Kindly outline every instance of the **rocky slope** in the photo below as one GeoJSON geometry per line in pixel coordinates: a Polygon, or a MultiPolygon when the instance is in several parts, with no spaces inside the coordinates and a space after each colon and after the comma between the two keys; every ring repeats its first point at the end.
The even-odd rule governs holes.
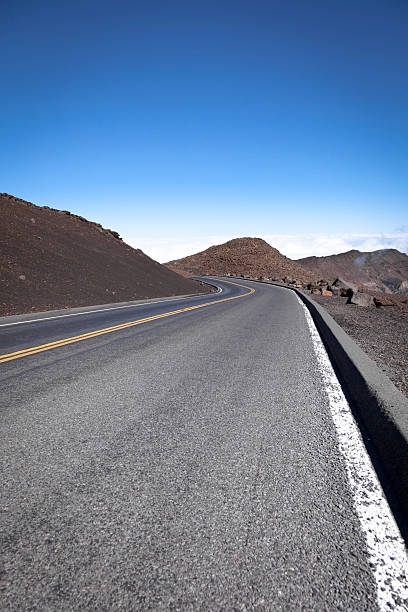
{"type": "Polygon", "coordinates": [[[47,206],[40,207],[4,193],[0,197],[0,315],[39,311],[59,308],[124,301],[143,298],[196,293],[209,290],[206,286],[185,278],[154,261],[141,251],[125,244],[117,233],[69,212],[53,209],[47,206]]]}
{"type": "Polygon", "coordinates": [[[353,250],[340,254],[323,257],[309,257],[297,260],[299,264],[314,272],[323,279],[333,279],[339,277],[362,286],[368,290],[408,295],[408,256],[395,249],[385,249],[371,252],[361,252],[357,250],[353,250]]]}
{"type": "Polygon", "coordinates": [[[223,275],[260,277],[260,276],[279,279],[290,277],[305,281],[311,280],[315,276],[313,272],[284,256],[262,239],[245,237],[231,240],[223,244],[210,247],[206,250],[184,258],[171,261],[165,264],[170,269],[185,275],[223,275]]]}

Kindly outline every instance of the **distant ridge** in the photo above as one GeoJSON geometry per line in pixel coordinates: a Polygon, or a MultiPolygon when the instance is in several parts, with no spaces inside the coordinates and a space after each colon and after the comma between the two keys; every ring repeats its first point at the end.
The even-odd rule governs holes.
{"type": "Polygon", "coordinates": [[[45,206],[41,207],[5,193],[0,193],[0,315],[6,315],[68,307],[126,301],[142,298],[198,293],[206,290],[198,283],[182,277],[150,258],[138,249],[134,249],[123,242],[118,233],[77,215],[45,206]]]}
{"type": "Polygon", "coordinates": [[[341,277],[348,281],[364,286],[367,290],[404,294],[408,294],[408,256],[395,249],[383,249],[371,252],[361,252],[357,250],[351,250],[347,252],[323,257],[309,257],[296,260],[300,265],[311,270],[322,278],[332,280],[337,277],[341,277]]]}
{"type": "Polygon", "coordinates": [[[165,264],[169,268],[174,271],[187,276],[194,275],[242,275],[256,277],[265,276],[263,277],[283,279],[285,277],[291,277],[303,281],[308,281],[314,278],[313,272],[283,255],[276,249],[260,238],[243,237],[231,240],[223,244],[210,247],[203,251],[187,257],[171,261],[165,264]]]}

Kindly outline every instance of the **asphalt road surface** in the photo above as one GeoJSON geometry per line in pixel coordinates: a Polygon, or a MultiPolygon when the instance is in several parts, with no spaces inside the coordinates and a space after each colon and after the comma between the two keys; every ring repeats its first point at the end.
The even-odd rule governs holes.
{"type": "MultiPolygon", "coordinates": [[[[339,449],[338,435],[330,410],[327,391],[304,310],[292,291],[242,281],[239,286],[217,281],[223,293],[19,324],[0,327],[0,353],[2,477],[1,519],[3,572],[1,577],[0,608],[6,610],[378,610],[379,604],[376,576],[350,484],[346,462],[339,449]]],[[[397,597],[391,609],[407,609],[397,597]]]]}

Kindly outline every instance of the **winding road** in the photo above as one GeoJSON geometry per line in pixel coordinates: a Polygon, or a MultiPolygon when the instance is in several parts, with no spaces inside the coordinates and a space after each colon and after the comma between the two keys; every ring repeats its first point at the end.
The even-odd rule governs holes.
{"type": "Polygon", "coordinates": [[[311,321],[295,294],[287,289],[245,281],[212,280],[221,291],[210,295],[149,301],[141,304],[5,319],[0,320],[2,543],[1,609],[8,610],[407,610],[406,552],[342,393],[311,321]]]}

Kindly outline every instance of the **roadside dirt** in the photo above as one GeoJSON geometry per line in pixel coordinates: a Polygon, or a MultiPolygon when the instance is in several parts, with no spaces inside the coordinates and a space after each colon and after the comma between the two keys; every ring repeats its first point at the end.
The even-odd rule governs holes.
{"type": "Polygon", "coordinates": [[[365,308],[346,303],[348,299],[334,296],[328,297],[317,295],[308,295],[315,301],[322,305],[337,322],[376,363],[383,372],[391,379],[398,389],[408,397],[408,317],[405,310],[399,310],[370,307],[365,308]]]}
{"type": "Polygon", "coordinates": [[[7,194],[0,194],[0,316],[57,309],[167,296],[208,292],[209,286],[185,278],[148,257],[145,253],[124,243],[117,232],[103,227],[80,216],[45,206],[41,207],[7,194]]]}

